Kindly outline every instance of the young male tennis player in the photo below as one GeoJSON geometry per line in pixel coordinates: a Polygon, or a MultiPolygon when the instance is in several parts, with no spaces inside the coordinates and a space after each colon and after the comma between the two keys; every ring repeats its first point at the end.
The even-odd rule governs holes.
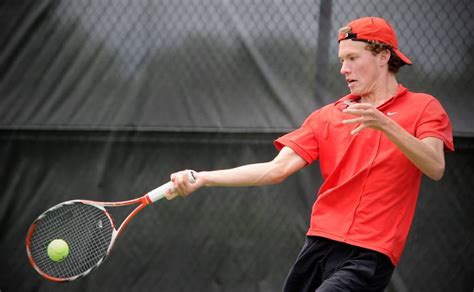
{"type": "Polygon", "coordinates": [[[349,22],[339,33],[339,57],[341,64],[340,73],[344,75],[350,92],[347,96],[312,113],[298,129],[279,138],[274,142],[280,153],[271,161],[224,170],[197,172],[195,184],[189,183],[186,171],[174,173],[171,178],[180,195],[187,195],[203,186],[247,186],[279,183],[298,170],[318,159],[324,181],[319,191],[313,207],[306,241],[284,284],[283,291],[383,291],[388,284],[402,253],[415,209],[422,173],[434,180],[442,179],[445,167],[444,150],[454,150],[451,125],[448,116],[439,102],[431,95],[412,92],[397,82],[396,74],[402,65],[411,64],[411,60],[399,51],[395,31],[386,20],[375,17],[365,17],[349,22]]]}

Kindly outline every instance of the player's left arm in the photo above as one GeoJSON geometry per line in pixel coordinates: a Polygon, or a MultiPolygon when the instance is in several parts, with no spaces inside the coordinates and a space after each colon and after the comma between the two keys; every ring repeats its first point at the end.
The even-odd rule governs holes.
{"type": "Polygon", "coordinates": [[[433,137],[427,137],[420,140],[410,134],[396,122],[386,116],[380,111],[375,108],[372,104],[360,103],[349,106],[344,112],[354,115],[359,117],[352,119],[344,120],[343,124],[361,124],[350,133],[355,134],[366,128],[372,128],[380,130],[406,155],[408,159],[426,175],[433,180],[440,180],[443,176],[445,168],[444,145],[443,140],[433,137]]]}

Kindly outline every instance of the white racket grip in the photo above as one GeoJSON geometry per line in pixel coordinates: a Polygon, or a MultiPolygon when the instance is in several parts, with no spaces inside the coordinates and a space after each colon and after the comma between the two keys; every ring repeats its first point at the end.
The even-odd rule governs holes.
{"type": "Polygon", "coordinates": [[[151,202],[155,202],[165,197],[166,193],[171,192],[169,193],[173,193],[175,188],[174,189],[174,185],[172,181],[167,182],[169,183],[164,184],[153,190],[149,192],[148,193],[147,195],[151,202]]]}
{"type": "MultiPolygon", "coordinates": [[[[155,202],[163,198],[164,198],[167,193],[171,193],[171,197],[169,197],[170,200],[175,198],[178,194],[175,192],[174,183],[171,181],[167,182],[169,183],[164,184],[153,190],[148,193],[147,195],[151,202],[155,202]]],[[[190,170],[189,172],[188,170],[188,179],[190,183],[194,183],[196,181],[195,172],[190,170]]]]}

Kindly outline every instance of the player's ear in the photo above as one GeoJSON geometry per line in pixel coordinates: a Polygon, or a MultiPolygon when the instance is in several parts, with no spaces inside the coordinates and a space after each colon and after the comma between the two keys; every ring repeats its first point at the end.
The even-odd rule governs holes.
{"type": "Polygon", "coordinates": [[[388,64],[389,60],[390,60],[391,54],[390,50],[386,49],[386,50],[381,51],[379,55],[380,55],[380,63],[381,65],[388,64]]]}

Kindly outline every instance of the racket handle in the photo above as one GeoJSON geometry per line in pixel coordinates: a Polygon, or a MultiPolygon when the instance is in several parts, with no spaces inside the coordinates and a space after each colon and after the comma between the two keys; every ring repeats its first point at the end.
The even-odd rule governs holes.
{"type": "MultiPolygon", "coordinates": [[[[175,198],[179,194],[175,192],[174,182],[170,181],[167,183],[162,185],[155,189],[151,191],[146,195],[150,200],[151,202],[155,202],[163,198],[164,198],[167,193],[171,193],[170,200],[175,198]]],[[[196,181],[195,174],[191,169],[188,173],[188,178],[190,183],[194,183],[196,181]]]]}

